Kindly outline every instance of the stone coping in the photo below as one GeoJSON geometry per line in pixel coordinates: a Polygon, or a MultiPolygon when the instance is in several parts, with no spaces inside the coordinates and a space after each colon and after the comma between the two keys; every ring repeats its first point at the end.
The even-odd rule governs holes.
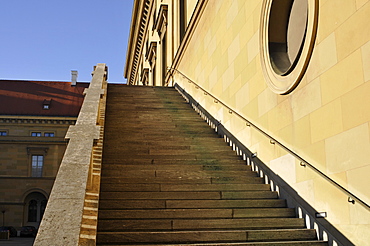
{"type": "Polygon", "coordinates": [[[95,140],[99,139],[100,127],[97,123],[99,114],[99,107],[101,95],[105,93],[103,86],[106,81],[106,65],[100,62],[95,68],[89,88],[85,90],[85,98],[80,111],[76,124],[69,127],[66,137],[69,141],[52,190],[34,245],[40,245],[44,246],[55,245],[78,245],[82,218],[84,206],[84,201],[91,162],[93,146],[95,140]]]}

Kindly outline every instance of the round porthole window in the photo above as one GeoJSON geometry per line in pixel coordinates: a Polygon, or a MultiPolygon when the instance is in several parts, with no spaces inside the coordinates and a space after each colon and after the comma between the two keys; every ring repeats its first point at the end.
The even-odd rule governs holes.
{"type": "Polygon", "coordinates": [[[261,25],[260,32],[260,40],[262,68],[268,85],[275,93],[282,94],[288,94],[297,86],[306,70],[308,63],[310,59],[316,35],[318,12],[318,0],[264,0],[263,4],[261,25]]]}

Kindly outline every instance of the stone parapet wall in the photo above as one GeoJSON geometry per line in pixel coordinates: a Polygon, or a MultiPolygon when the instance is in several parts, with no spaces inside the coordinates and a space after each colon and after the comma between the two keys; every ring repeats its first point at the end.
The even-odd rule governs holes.
{"type": "Polygon", "coordinates": [[[85,92],[85,98],[77,120],[76,125],[70,127],[67,133],[66,137],[69,141],[67,148],[58,172],[38,234],[35,241],[34,245],[78,245],[83,214],[86,191],[89,178],[92,163],[92,153],[95,140],[99,139],[100,133],[99,118],[101,97],[106,92],[103,85],[106,83],[107,69],[106,65],[101,63],[96,66],[89,88],[85,92]]]}

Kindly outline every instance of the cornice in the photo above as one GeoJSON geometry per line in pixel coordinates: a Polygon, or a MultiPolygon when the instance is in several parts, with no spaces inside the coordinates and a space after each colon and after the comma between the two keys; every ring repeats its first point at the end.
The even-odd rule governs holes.
{"type": "Polygon", "coordinates": [[[130,27],[130,31],[126,61],[125,71],[124,75],[127,80],[128,85],[134,85],[135,79],[138,75],[139,63],[140,59],[140,55],[142,51],[148,25],[150,10],[152,8],[153,2],[152,0],[135,0],[132,14],[132,18],[130,27]]]}
{"type": "Polygon", "coordinates": [[[76,117],[53,117],[33,116],[19,116],[5,115],[1,115],[0,118],[0,124],[44,124],[42,125],[48,124],[69,125],[74,125],[77,119],[76,117]]]}
{"type": "Polygon", "coordinates": [[[155,27],[158,33],[162,40],[162,35],[165,31],[166,29],[168,16],[168,5],[162,4],[161,3],[160,8],[158,15],[156,19],[157,20],[156,23],[155,27]]]}

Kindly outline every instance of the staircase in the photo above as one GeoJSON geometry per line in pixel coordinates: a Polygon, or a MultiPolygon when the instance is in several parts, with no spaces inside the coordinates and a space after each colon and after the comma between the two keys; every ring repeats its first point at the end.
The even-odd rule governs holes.
{"type": "Polygon", "coordinates": [[[98,224],[97,245],[277,245],[327,245],[326,242],[317,241],[316,230],[305,229],[305,220],[296,217],[294,209],[286,207],[286,201],[278,198],[278,193],[270,191],[269,185],[265,184],[224,142],[190,107],[175,89],[159,87],[140,87],[109,84],[105,128],[98,224]]]}

